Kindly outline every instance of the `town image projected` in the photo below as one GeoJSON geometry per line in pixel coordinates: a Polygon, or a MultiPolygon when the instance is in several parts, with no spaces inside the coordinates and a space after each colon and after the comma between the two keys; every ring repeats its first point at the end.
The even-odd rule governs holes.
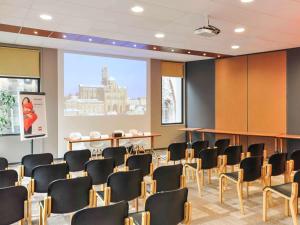
{"type": "Polygon", "coordinates": [[[137,60],[109,57],[71,53],[64,53],[64,116],[94,116],[117,115],[143,115],[146,113],[147,79],[147,62],[143,60],[137,60]]]}

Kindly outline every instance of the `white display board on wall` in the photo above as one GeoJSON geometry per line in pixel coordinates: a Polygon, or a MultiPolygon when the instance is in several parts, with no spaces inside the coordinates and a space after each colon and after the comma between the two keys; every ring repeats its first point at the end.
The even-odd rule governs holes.
{"type": "Polygon", "coordinates": [[[47,129],[46,108],[45,93],[39,92],[41,93],[31,92],[20,92],[18,96],[19,111],[20,123],[20,137],[22,141],[26,140],[30,140],[39,138],[43,138],[47,137],[47,129]]]}

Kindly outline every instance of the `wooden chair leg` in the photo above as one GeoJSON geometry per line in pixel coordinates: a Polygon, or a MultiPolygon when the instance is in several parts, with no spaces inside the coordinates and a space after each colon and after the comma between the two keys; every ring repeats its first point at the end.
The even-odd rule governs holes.
{"type": "Polygon", "coordinates": [[[23,219],[19,221],[19,225],[25,225],[25,219],[23,219]]]}
{"type": "Polygon", "coordinates": [[[210,168],[208,171],[208,183],[211,184],[211,176],[212,170],[210,168]]]}
{"type": "Polygon", "coordinates": [[[237,190],[240,204],[240,208],[241,214],[245,215],[244,214],[244,208],[243,203],[242,184],[243,183],[239,182],[237,184],[237,190]]]}
{"type": "Polygon", "coordinates": [[[265,190],[267,191],[263,191],[263,221],[265,222],[267,221],[267,217],[268,201],[269,191],[265,190]]]}
{"type": "Polygon", "coordinates": [[[289,204],[289,200],[287,199],[283,200],[285,201],[285,216],[289,216],[290,214],[290,212],[289,207],[290,209],[289,204]]]}
{"type": "Polygon", "coordinates": [[[135,201],[135,207],[137,213],[138,211],[138,207],[139,209],[138,202],[138,198],[136,198],[135,201]]]}
{"type": "Polygon", "coordinates": [[[291,214],[292,215],[293,225],[298,225],[297,216],[297,206],[298,208],[297,204],[298,205],[297,203],[298,199],[291,199],[289,202],[291,214]]]}
{"type": "Polygon", "coordinates": [[[219,179],[219,198],[221,205],[223,202],[223,182],[224,178],[222,175],[219,179]]]}
{"type": "Polygon", "coordinates": [[[200,175],[201,171],[196,171],[196,175],[198,190],[200,197],[201,195],[201,173],[200,175]]]}
{"type": "Polygon", "coordinates": [[[205,186],[204,185],[204,170],[202,170],[200,171],[201,175],[201,187],[205,186]]]}
{"type": "Polygon", "coordinates": [[[246,185],[246,195],[248,199],[249,196],[249,182],[247,182],[246,185]]]}

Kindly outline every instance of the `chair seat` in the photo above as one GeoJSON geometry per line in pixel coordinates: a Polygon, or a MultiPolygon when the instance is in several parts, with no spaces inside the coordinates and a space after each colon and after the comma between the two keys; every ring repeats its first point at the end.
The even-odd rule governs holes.
{"type": "Polygon", "coordinates": [[[292,189],[292,183],[285,183],[287,184],[282,184],[274,186],[268,187],[266,188],[268,188],[275,191],[276,192],[278,192],[288,197],[292,196],[291,195],[292,189]]]}
{"type": "Polygon", "coordinates": [[[238,181],[239,174],[237,173],[239,172],[233,172],[229,173],[224,173],[222,174],[229,178],[234,179],[232,180],[238,181]]]}
{"type": "Polygon", "coordinates": [[[184,165],[186,165],[195,169],[197,169],[197,163],[187,163],[184,165]]]}
{"type": "Polygon", "coordinates": [[[104,191],[97,191],[97,195],[103,200],[104,200],[104,191]]]}
{"type": "Polygon", "coordinates": [[[133,218],[133,221],[135,225],[142,225],[142,216],[143,212],[139,212],[137,213],[130,213],[129,216],[133,218]]]}

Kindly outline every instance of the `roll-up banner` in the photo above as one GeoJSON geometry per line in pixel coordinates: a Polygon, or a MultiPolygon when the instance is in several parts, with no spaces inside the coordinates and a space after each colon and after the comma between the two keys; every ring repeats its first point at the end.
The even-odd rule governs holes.
{"type": "Polygon", "coordinates": [[[47,129],[46,108],[45,93],[41,92],[37,93],[35,92],[19,92],[18,99],[19,106],[20,128],[20,133],[21,141],[47,137],[47,129]]]}

